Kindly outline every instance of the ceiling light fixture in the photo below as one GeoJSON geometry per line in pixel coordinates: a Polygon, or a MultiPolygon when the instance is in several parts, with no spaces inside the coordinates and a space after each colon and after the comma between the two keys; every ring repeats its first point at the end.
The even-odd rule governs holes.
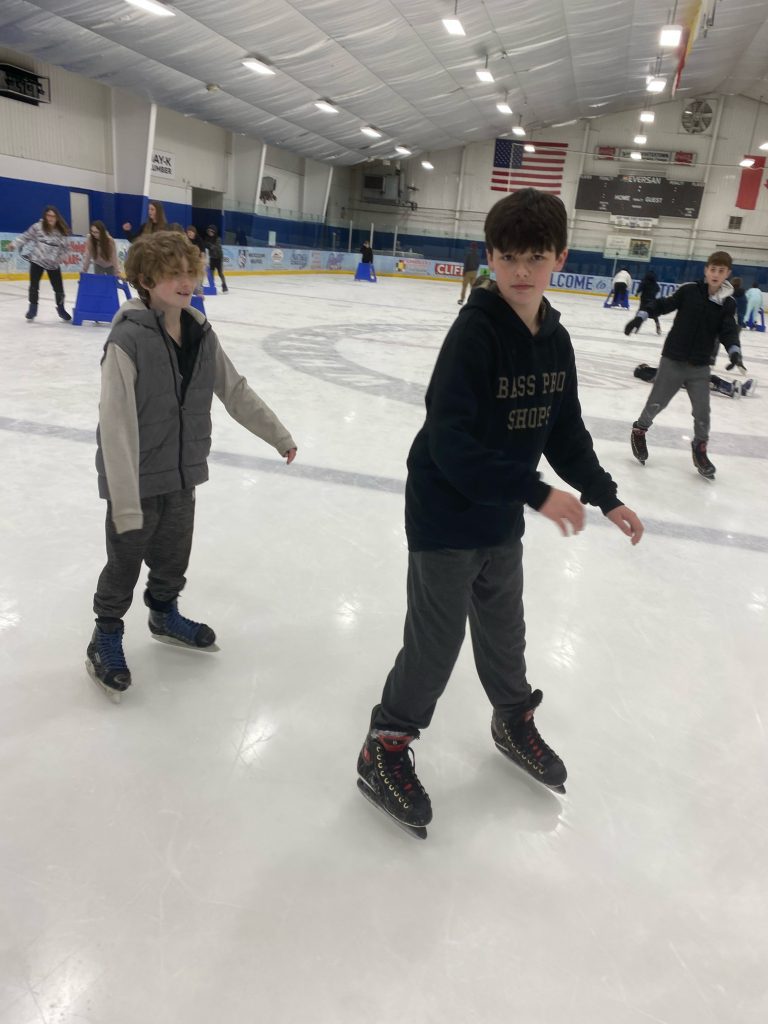
{"type": "Polygon", "coordinates": [[[666,77],[649,76],[646,81],[646,88],[648,92],[655,93],[662,93],[666,87],[666,77]]]}
{"type": "Polygon", "coordinates": [[[448,33],[453,35],[462,36],[466,34],[461,22],[458,18],[457,10],[458,6],[458,0],[455,0],[454,9],[454,17],[442,19],[443,24],[448,33]]]}
{"type": "Polygon", "coordinates": [[[634,160],[641,160],[642,158],[642,153],[638,151],[632,151],[630,154],[630,158],[634,160]]]}
{"type": "Polygon", "coordinates": [[[763,151],[764,151],[768,150],[768,142],[765,142],[758,147],[758,148],[763,151]]]}
{"type": "Polygon", "coordinates": [[[647,141],[647,137],[642,134],[637,134],[633,140],[634,144],[639,145],[645,145],[647,141]]]}
{"type": "Polygon", "coordinates": [[[509,115],[513,113],[513,111],[508,102],[508,93],[507,93],[503,102],[496,103],[496,107],[499,112],[503,114],[509,115]]]}
{"type": "Polygon", "coordinates": [[[494,82],[494,77],[492,73],[488,68],[488,56],[486,56],[484,68],[476,70],[476,75],[481,82],[494,82]]]}
{"type": "Polygon", "coordinates": [[[535,147],[534,145],[530,143],[526,143],[523,148],[525,152],[531,153],[535,153],[536,151],[535,147]]]}
{"type": "Polygon", "coordinates": [[[646,111],[641,111],[639,120],[643,123],[653,123],[655,120],[655,113],[652,111],[646,111]]]}
{"type": "Polygon", "coordinates": [[[334,106],[326,99],[315,101],[314,105],[320,110],[327,113],[338,113],[338,109],[334,106]]]}
{"type": "Polygon", "coordinates": [[[365,126],[360,129],[362,133],[372,138],[382,138],[382,133],[370,126],[365,126]]]}
{"type": "Polygon", "coordinates": [[[272,75],[276,74],[275,69],[271,67],[266,63],[255,57],[248,57],[241,60],[241,64],[253,72],[263,75],[272,75]]]}
{"type": "Polygon", "coordinates": [[[429,171],[434,170],[434,165],[428,160],[421,161],[421,165],[424,169],[429,171]]]}
{"type": "Polygon", "coordinates": [[[399,154],[404,156],[408,156],[412,155],[412,151],[406,147],[399,145],[395,145],[395,151],[399,154]]]}
{"type": "Polygon", "coordinates": [[[526,132],[522,125],[522,112],[518,117],[518,124],[512,128],[512,133],[516,136],[521,137],[525,136],[526,132]]]}
{"type": "Polygon", "coordinates": [[[674,24],[670,24],[663,27],[660,34],[659,45],[663,48],[669,48],[673,49],[677,48],[680,44],[684,30],[682,26],[674,24]]]}
{"type": "Polygon", "coordinates": [[[155,16],[164,17],[168,17],[175,16],[176,12],[156,0],[126,0],[127,3],[155,16]]]}
{"type": "Polygon", "coordinates": [[[739,162],[739,166],[746,168],[750,168],[754,166],[755,162],[755,159],[750,157],[746,157],[739,162]]]}

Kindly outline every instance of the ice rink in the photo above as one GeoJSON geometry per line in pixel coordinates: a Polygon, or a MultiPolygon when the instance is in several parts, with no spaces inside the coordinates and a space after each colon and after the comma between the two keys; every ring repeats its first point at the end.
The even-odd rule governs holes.
{"type": "MultiPolygon", "coordinates": [[[[559,797],[525,778],[492,746],[489,708],[467,642],[433,724],[415,747],[419,774],[434,802],[428,841],[410,839],[356,793],[356,759],[371,712],[400,643],[405,605],[404,479],[407,450],[423,419],[423,394],[442,338],[457,312],[458,284],[398,279],[356,284],[348,276],[232,277],[231,292],[207,299],[207,312],[228,355],[294,434],[300,451],[291,467],[215,405],[211,481],[198,490],[194,551],[180,609],[217,630],[220,652],[196,655],[151,640],[140,590],[126,621],[125,650],[135,683],[117,707],[92,682],[84,669],[95,583],[104,559],[103,513],[94,468],[100,357],[108,328],[59,323],[46,279],[37,321],[25,323],[26,283],[0,280],[0,429],[3,498],[0,537],[0,879],[0,1021],[4,1024],[499,1024],[761,1024],[768,1020],[768,756],[768,335],[744,333],[744,361],[761,385],[751,399],[712,398],[712,483],[699,477],[691,464],[691,406],[681,392],[649,433],[650,462],[636,464],[627,438],[650,387],[631,376],[637,362],[657,363],[661,345],[651,325],[629,340],[620,331],[628,316],[585,296],[551,295],[575,341],[583,410],[601,461],[618,481],[620,497],[644,519],[648,533],[636,549],[593,508],[584,534],[564,540],[549,521],[529,513],[525,557],[529,679],[546,695],[536,723],[568,767],[567,795],[559,797]]],[[[71,307],[77,283],[65,282],[71,307]]]]}

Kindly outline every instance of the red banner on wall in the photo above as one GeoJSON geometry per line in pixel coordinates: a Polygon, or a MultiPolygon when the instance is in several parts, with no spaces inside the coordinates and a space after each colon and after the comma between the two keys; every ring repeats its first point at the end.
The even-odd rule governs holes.
{"type": "Polygon", "coordinates": [[[744,159],[751,159],[755,162],[752,167],[742,169],[735,206],[740,209],[751,210],[756,209],[757,201],[762,180],[766,161],[766,156],[751,156],[747,155],[744,159]]]}

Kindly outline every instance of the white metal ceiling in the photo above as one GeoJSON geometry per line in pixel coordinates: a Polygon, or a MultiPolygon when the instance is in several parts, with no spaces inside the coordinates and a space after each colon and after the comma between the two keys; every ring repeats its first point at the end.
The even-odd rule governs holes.
{"type": "MultiPolygon", "coordinates": [[[[671,0],[458,0],[458,12],[467,36],[448,36],[440,19],[453,14],[454,0],[177,0],[176,17],[158,19],[119,0],[4,0],[0,8],[0,40],[2,44],[68,70],[145,96],[159,104],[317,160],[353,165],[373,156],[391,156],[395,142],[421,153],[500,136],[520,117],[527,127],[541,127],[648,105],[645,76],[657,68],[659,28],[671,18],[671,0]],[[252,73],[239,62],[253,54],[273,65],[278,73],[268,78],[252,73]],[[326,97],[338,106],[339,114],[322,114],[313,104],[326,97]],[[474,73],[487,60],[496,81],[482,84],[474,73]],[[371,141],[359,131],[364,123],[381,130],[383,139],[371,141]],[[507,96],[514,117],[497,113],[496,103],[507,96]]],[[[679,91],[686,97],[733,93],[768,99],[768,1],[758,0],[678,0],[674,20],[685,24],[699,11],[714,21],[692,46],[679,91]]],[[[677,59],[667,54],[661,71],[671,77],[677,59]]]]}

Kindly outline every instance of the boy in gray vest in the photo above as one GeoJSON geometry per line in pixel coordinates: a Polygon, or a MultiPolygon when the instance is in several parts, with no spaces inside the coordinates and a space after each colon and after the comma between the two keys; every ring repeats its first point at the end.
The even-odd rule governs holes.
{"type": "Polygon", "coordinates": [[[289,432],[230,362],[205,316],[189,306],[204,267],[200,251],[182,234],[166,231],[141,236],[130,249],[125,265],[126,276],[141,297],[124,303],[115,317],[104,349],[96,458],[100,497],[107,499],[106,532],[107,562],[99,578],[94,599],[96,625],[87,652],[86,667],[93,678],[116,702],[132,682],[122,648],[123,617],[130,606],[143,560],[150,570],[144,600],[149,609],[149,629],[155,638],[195,649],[216,649],[213,629],[180,615],[176,599],[184,586],[193,533],[195,487],[208,479],[207,457],[211,446],[211,405],[214,392],[234,419],[273,447],[290,465],[298,450],[289,432]]]}

